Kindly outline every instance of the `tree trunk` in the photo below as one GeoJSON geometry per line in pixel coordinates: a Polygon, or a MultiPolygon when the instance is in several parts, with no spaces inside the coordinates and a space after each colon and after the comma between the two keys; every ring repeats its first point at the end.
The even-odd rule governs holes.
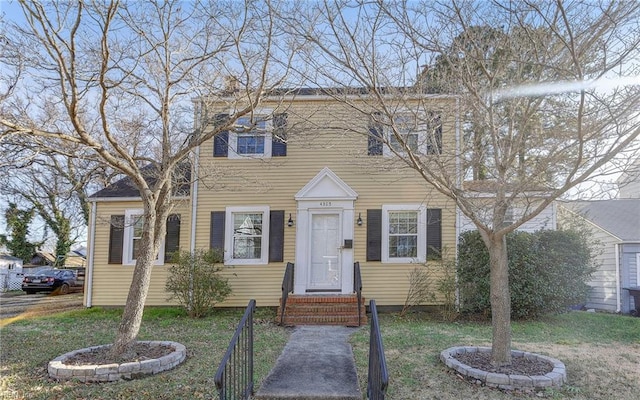
{"type": "Polygon", "coordinates": [[[158,245],[154,239],[156,235],[154,229],[156,216],[145,212],[144,232],[141,239],[140,248],[136,261],[126,303],[117,333],[115,341],[111,349],[112,356],[121,356],[130,350],[136,340],[141,324],[145,302],[147,296],[150,283],[150,278],[158,249],[158,245]]]}
{"type": "Polygon", "coordinates": [[[506,240],[506,235],[499,236],[491,236],[489,245],[490,267],[490,298],[492,314],[492,325],[493,329],[492,348],[492,364],[495,366],[510,365],[511,361],[511,331],[510,316],[511,310],[509,280],[508,262],[506,240]]]}

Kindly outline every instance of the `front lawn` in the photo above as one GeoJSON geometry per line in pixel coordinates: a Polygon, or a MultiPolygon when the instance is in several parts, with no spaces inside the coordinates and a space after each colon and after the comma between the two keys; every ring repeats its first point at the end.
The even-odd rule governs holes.
{"type": "MultiPolygon", "coordinates": [[[[143,379],[104,384],[60,383],[48,380],[46,367],[49,360],[68,351],[93,345],[112,343],[121,311],[95,308],[49,316],[18,320],[0,329],[0,395],[4,399],[217,399],[213,379],[215,370],[241,315],[242,311],[220,311],[214,316],[197,320],[190,319],[178,308],[147,309],[139,340],[172,340],[184,344],[188,350],[188,360],[175,370],[143,379]]],[[[566,364],[569,382],[563,389],[544,392],[539,397],[565,399],[636,399],[640,389],[640,318],[580,312],[573,312],[535,322],[514,323],[514,348],[545,354],[558,358],[566,364]]],[[[480,387],[468,383],[447,371],[438,360],[439,351],[454,345],[489,345],[491,330],[490,324],[469,322],[441,323],[415,315],[401,319],[395,314],[382,314],[380,319],[391,380],[387,399],[504,399],[523,396],[480,387]]],[[[256,386],[260,384],[274,363],[287,340],[290,330],[273,325],[273,311],[259,309],[256,315],[256,386]]],[[[366,377],[368,342],[368,327],[359,330],[352,338],[363,394],[366,377]]]]}

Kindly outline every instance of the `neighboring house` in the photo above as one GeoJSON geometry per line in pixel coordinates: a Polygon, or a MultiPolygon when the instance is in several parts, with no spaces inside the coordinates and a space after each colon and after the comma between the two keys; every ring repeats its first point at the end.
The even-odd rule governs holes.
{"type": "MultiPolygon", "coordinates": [[[[456,213],[454,203],[425,182],[415,171],[402,167],[384,148],[377,136],[390,134],[321,90],[300,90],[290,97],[263,101],[252,125],[247,118],[240,119],[230,131],[221,133],[197,149],[193,185],[175,197],[174,214],[169,218],[164,252],[158,255],[147,300],[148,305],[167,305],[166,280],[169,254],[179,248],[183,250],[215,248],[223,249],[226,268],[222,271],[229,279],[234,293],[220,306],[245,306],[252,297],[262,306],[278,306],[286,262],[294,263],[294,295],[307,296],[316,294],[347,295],[354,292],[354,262],[361,264],[364,297],[375,298],[379,305],[403,305],[409,288],[409,273],[443,247],[456,248],[456,213]]],[[[89,233],[86,305],[124,305],[135,261],[135,243],[139,236],[140,197],[126,178],[91,196],[92,209],[89,233]]],[[[414,99],[415,108],[437,116],[436,141],[425,142],[426,130],[408,131],[407,135],[425,157],[456,147],[455,98],[447,96],[426,96],[414,99]]],[[[214,116],[203,129],[212,129],[215,123],[225,120],[230,111],[224,98],[209,107],[208,114],[214,116]]],[[[360,96],[353,96],[352,102],[363,101],[360,96]]]]}
{"type": "Polygon", "coordinates": [[[9,290],[19,290],[21,287],[23,268],[23,260],[19,258],[11,256],[7,254],[0,254],[0,291],[9,290]]]}
{"type": "Polygon", "coordinates": [[[593,236],[594,242],[600,245],[601,254],[597,258],[599,268],[594,274],[589,284],[592,288],[586,307],[605,311],[626,313],[635,308],[633,297],[624,288],[631,286],[640,286],[640,199],[614,199],[607,200],[580,202],[566,202],[561,204],[560,218],[562,222],[570,222],[570,218],[580,218],[587,222],[593,236]]]}
{"type": "MultiPolygon", "coordinates": [[[[486,199],[487,206],[481,209],[476,209],[476,215],[486,226],[491,226],[492,218],[491,206],[495,195],[491,181],[467,181],[463,186],[468,193],[475,194],[479,206],[483,205],[483,199],[486,199]]],[[[530,192],[521,193],[513,202],[506,212],[504,224],[509,225],[515,222],[523,216],[530,213],[544,200],[545,196],[542,191],[533,190],[530,192]]],[[[518,231],[529,232],[534,232],[540,230],[555,230],[557,226],[557,207],[554,201],[533,218],[525,222],[517,228],[518,231]]],[[[458,231],[458,235],[463,232],[476,229],[475,223],[458,209],[459,216],[458,231]]]]}

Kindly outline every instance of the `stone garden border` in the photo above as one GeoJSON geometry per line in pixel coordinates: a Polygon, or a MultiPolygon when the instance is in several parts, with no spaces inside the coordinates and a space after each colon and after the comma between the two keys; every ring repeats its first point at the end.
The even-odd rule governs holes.
{"type": "Polygon", "coordinates": [[[117,364],[77,365],[67,365],[63,363],[70,358],[80,353],[88,352],[100,348],[109,347],[112,345],[105,345],[97,346],[76,350],[62,355],[49,362],[48,367],[48,372],[50,377],[57,380],[69,380],[73,379],[83,382],[109,382],[121,380],[131,380],[154,374],[171,369],[182,363],[186,358],[186,347],[180,343],[168,341],[142,341],[138,342],[153,346],[163,346],[172,347],[174,351],[162,357],[155,359],[148,359],[140,361],[117,364]]]}
{"type": "Polygon", "coordinates": [[[486,347],[461,346],[449,348],[441,352],[440,357],[441,361],[448,367],[455,370],[463,376],[475,381],[476,383],[507,390],[530,390],[543,389],[549,387],[559,387],[566,382],[566,369],[564,364],[559,360],[549,357],[528,352],[513,350],[511,352],[512,357],[525,357],[529,359],[536,359],[546,361],[553,365],[553,370],[545,375],[534,376],[516,375],[510,375],[498,373],[493,373],[477,369],[460,362],[454,356],[460,354],[481,352],[482,353],[490,353],[492,348],[486,347]]]}

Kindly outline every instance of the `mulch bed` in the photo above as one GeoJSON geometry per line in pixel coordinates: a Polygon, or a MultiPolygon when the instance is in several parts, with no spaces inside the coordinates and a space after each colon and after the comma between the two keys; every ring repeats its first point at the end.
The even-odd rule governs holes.
{"type": "Polygon", "coordinates": [[[477,353],[456,354],[454,358],[464,364],[480,370],[485,371],[510,375],[519,375],[532,376],[545,375],[553,370],[553,365],[543,360],[534,359],[530,359],[523,357],[512,357],[512,362],[509,366],[494,367],[491,363],[491,353],[477,353]]]}
{"type": "Polygon", "coordinates": [[[176,350],[171,346],[155,345],[152,346],[146,343],[142,343],[136,342],[130,351],[118,357],[112,357],[110,353],[110,346],[96,349],[87,352],[79,353],[65,360],[63,364],[70,365],[93,365],[118,364],[130,362],[137,362],[152,359],[156,359],[169,354],[176,350]]]}

